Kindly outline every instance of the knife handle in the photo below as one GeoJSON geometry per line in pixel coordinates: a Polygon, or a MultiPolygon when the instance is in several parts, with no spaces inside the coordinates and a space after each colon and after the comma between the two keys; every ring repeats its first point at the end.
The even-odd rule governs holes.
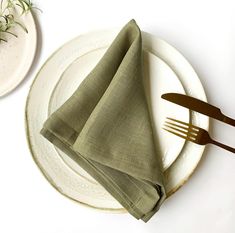
{"type": "Polygon", "coordinates": [[[231,118],[224,115],[223,120],[223,122],[233,126],[235,126],[235,120],[231,118]]]}

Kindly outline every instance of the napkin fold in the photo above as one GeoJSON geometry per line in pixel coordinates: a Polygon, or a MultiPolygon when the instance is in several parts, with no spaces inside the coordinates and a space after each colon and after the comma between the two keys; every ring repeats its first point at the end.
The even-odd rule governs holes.
{"type": "Polygon", "coordinates": [[[70,156],[84,169],[93,177],[131,214],[138,219],[147,222],[158,209],[165,198],[164,180],[162,168],[162,163],[157,144],[153,136],[153,131],[150,116],[143,85],[142,62],[142,45],[141,32],[134,20],[131,20],[119,33],[104,55],[95,67],[83,81],[70,98],[46,120],[40,133],[56,146],[70,156]]]}

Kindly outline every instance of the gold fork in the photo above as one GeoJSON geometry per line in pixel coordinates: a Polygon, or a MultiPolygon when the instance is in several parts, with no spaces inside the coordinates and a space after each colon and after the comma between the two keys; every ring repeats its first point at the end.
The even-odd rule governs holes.
{"type": "Polygon", "coordinates": [[[209,143],[216,145],[220,147],[233,153],[235,153],[235,148],[233,148],[223,144],[212,139],[209,134],[206,130],[188,123],[183,122],[172,118],[167,117],[167,119],[165,122],[164,127],[163,129],[182,138],[200,145],[205,145],[209,143]]]}

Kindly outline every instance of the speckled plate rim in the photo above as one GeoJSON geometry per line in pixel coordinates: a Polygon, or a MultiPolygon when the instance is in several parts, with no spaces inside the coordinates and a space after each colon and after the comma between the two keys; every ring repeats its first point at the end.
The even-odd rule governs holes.
{"type": "Polygon", "coordinates": [[[30,46],[30,55],[29,53],[25,62],[24,67],[21,72],[18,76],[19,78],[14,81],[9,87],[2,92],[0,92],[0,98],[1,98],[7,95],[20,85],[20,84],[26,77],[29,72],[32,65],[34,61],[37,50],[38,42],[38,38],[37,36],[38,34],[35,19],[35,15],[31,12],[27,12],[26,24],[29,24],[30,22],[30,35],[32,35],[30,39],[29,38],[30,46]]]}
{"type": "MultiPolygon", "coordinates": [[[[53,56],[55,54],[61,49],[64,45],[63,45],[52,54],[47,60],[41,68],[35,78],[30,88],[28,97],[27,97],[25,109],[25,122],[27,139],[30,151],[34,160],[37,165],[39,169],[52,186],[63,195],[76,202],[94,209],[106,211],[114,213],[124,213],[127,211],[126,210],[122,208],[116,209],[118,208],[106,208],[96,207],[83,202],[78,201],[78,200],[71,197],[65,193],[58,187],[57,186],[47,173],[41,166],[38,162],[33,150],[30,140],[29,130],[27,122],[28,121],[27,112],[28,104],[30,100],[30,95],[32,87],[36,81],[37,77],[41,70],[53,56]]],[[[168,193],[168,197],[170,196],[180,188],[189,178],[192,175],[196,168],[200,160],[203,153],[205,147],[201,146],[199,150],[200,152],[200,157],[194,167],[185,179],[172,190],[168,193]]],[[[197,75],[192,67],[183,56],[176,49],[171,46],[178,54],[183,58],[188,65],[190,70],[194,72],[200,87],[202,96],[198,97],[206,101],[207,101],[207,99],[202,85],[197,75]]],[[[203,128],[208,129],[209,129],[209,120],[207,117],[205,120],[204,118],[203,128]]],[[[197,113],[191,112],[192,121],[200,116],[197,113]]],[[[157,51],[153,51],[157,55],[169,65],[169,61],[165,60],[159,55],[157,51]]],[[[180,73],[180,71],[176,69],[176,67],[171,66],[173,70],[177,73],[180,73]]],[[[192,90],[188,92],[186,93],[193,96],[195,96],[192,90]]],[[[166,172],[166,177],[170,176],[169,168],[166,172]]],[[[147,33],[144,34],[151,39],[153,36],[147,33]]],[[[77,39],[79,37],[76,37],[76,38],[70,41],[70,42],[77,39]]],[[[200,119],[199,122],[195,121],[200,124],[200,119]]],[[[86,34],[85,35],[81,35],[81,36],[85,36],[86,34]]],[[[162,42],[166,43],[165,41],[162,42]]],[[[68,41],[66,44],[69,43],[68,41]]],[[[188,144],[188,142],[185,143],[188,144]]]]}
{"type": "MultiPolygon", "coordinates": [[[[80,37],[85,36],[90,33],[99,32],[101,32],[99,30],[95,31],[92,31],[81,34],[70,40],[66,42],[55,50],[45,61],[36,74],[34,79],[31,84],[29,88],[28,95],[26,99],[24,115],[25,115],[24,120],[25,129],[28,148],[33,160],[37,166],[37,168],[39,171],[51,185],[56,191],[62,195],[75,203],[85,207],[87,207],[93,210],[107,212],[107,213],[124,214],[128,212],[123,208],[108,208],[96,207],[80,201],[74,198],[73,198],[64,192],[63,191],[63,190],[59,188],[53,180],[48,174],[46,170],[41,166],[36,157],[34,152],[33,147],[30,141],[30,137],[28,123],[28,119],[27,112],[28,104],[30,100],[30,96],[31,90],[34,84],[35,83],[40,72],[51,58],[62,48],[68,43],[69,43],[75,40],[80,37]]],[[[7,93],[3,95],[7,95],[9,93],[7,93]]],[[[109,30],[103,30],[105,31],[103,32],[107,31],[109,30]]],[[[116,30],[118,29],[114,29],[112,30],[116,30]]]]}

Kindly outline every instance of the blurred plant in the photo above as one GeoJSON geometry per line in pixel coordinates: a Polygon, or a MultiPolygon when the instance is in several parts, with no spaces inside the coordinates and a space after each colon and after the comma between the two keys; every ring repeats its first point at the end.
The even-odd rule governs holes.
{"type": "Polygon", "coordinates": [[[28,31],[26,27],[21,23],[14,18],[17,13],[19,17],[35,9],[41,11],[39,8],[35,7],[31,0],[1,0],[0,3],[0,42],[7,42],[6,36],[5,35],[7,34],[16,37],[18,36],[12,32],[11,29],[16,26],[18,26],[22,28],[27,34],[29,32],[28,31]],[[20,14],[16,9],[16,8],[20,8],[20,14]]]}

